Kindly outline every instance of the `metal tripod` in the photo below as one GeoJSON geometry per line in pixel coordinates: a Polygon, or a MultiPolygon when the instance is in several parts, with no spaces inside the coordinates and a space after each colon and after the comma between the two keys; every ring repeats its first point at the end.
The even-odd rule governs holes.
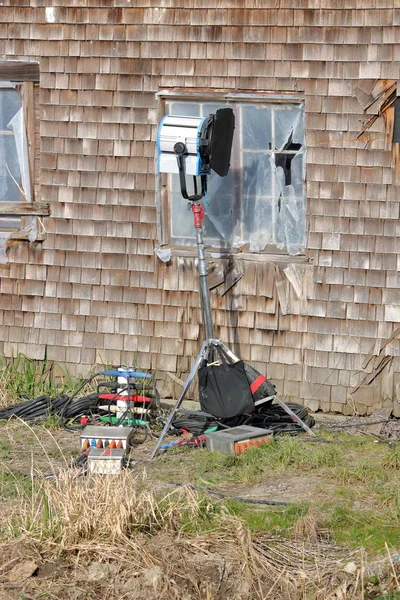
{"type": "MultiPolygon", "coordinates": [[[[165,437],[170,428],[171,424],[189,389],[203,360],[207,359],[209,363],[215,360],[216,350],[218,346],[236,363],[239,359],[220,340],[214,338],[214,334],[211,307],[210,292],[209,294],[207,271],[207,261],[205,255],[203,231],[204,209],[199,200],[191,201],[191,209],[193,213],[198,253],[198,266],[200,278],[200,295],[203,330],[203,342],[201,347],[186,381],[181,394],[171,412],[169,417],[153,450],[150,456],[150,460],[154,458],[162,444],[165,437]]],[[[305,431],[311,435],[315,435],[313,431],[278,397],[274,395],[256,403],[259,404],[267,400],[274,399],[305,431]]]]}

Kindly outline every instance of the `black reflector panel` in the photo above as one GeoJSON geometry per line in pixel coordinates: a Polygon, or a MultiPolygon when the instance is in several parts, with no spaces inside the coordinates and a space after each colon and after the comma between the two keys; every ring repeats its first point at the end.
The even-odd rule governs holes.
{"type": "Polygon", "coordinates": [[[229,170],[232,144],[235,125],[235,117],[231,108],[223,108],[216,111],[215,115],[211,145],[211,166],[212,170],[222,177],[227,175],[229,170]]]}

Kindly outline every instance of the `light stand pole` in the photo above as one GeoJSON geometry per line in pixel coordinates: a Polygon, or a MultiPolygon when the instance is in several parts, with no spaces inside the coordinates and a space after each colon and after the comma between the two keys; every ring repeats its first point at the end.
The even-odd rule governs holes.
{"type": "Polygon", "coordinates": [[[203,232],[204,209],[199,200],[191,202],[191,209],[193,214],[197,245],[198,259],[198,265],[200,280],[200,292],[201,308],[203,324],[203,334],[205,338],[186,381],[183,390],[171,412],[169,417],[151,454],[150,459],[155,457],[170,427],[176,413],[183,401],[190,387],[203,360],[212,353],[213,346],[220,345],[228,354],[233,356],[231,352],[218,340],[214,339],[210,295],[208,287],[207,264],[205,254],[203,232]]]}
{"type": "Polygon", "coordinates": [[[192,202],[191,209],[193,213],[198,255],[198,265],[200,281],[200,295],[202,306],[204,334],[206,339],[213,339],[214,335],[212,317],[210,295],[208,286],[207,263],[205,255],[203,226],[204,216],[204,208],[200,202],[192,202]]]}

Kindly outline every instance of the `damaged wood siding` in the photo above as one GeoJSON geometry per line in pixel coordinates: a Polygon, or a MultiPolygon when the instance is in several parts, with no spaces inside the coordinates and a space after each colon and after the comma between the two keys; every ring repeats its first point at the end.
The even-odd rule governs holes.
{"type": "MultiPolygon", "coordinates": [[[[364,3],[351,0],[284,0],[280,2],[261,0],[253,10],[245,0],[135,0],[80,0],[62,0],[51,11],[22,1],[16,8],[6,1],[0,12],[0,53],[13,60],[40,61],[40,185],[36,200],[51,203],[51,218],[44,220],[48,234],[43,244],[14,243],[8,250],[8,265],[0,265],[0,342],[6,355],[21,352],[34,358],[64,361],[73,373],[87,373],[94,363],[131,363],[184,377],[199,347],[200,315],[195,260],[175,257],[166,265],[155,256],[156,228],[154,153],[157,118],[156,91],[170,87],[230,91],[300,92],[305,99],[307,155],[307,257],[312,268],[295,262],[257,260],[250,255],[237,258],[244,275],[224,296],[212,290],[217,335],[273,380],[283,397],[302,401],[313,409],[368,413],[383,403],[399,413],[400,382],[399,339],[377,351],[376,372],[382,365],[382,353],[392,356],[378,376],[355,392],[364,360],[376,339],[389,340],[400,321],[399,197],[384,118],[378,118],[359,136],[365,115],[354,88],[361,81],[400,80],[399,30],[400,17],[393,0],[380,1],[379,8],[357,8],[364,3]]],[[[162,392],[168,393],[167,378],[162,392]]]]}

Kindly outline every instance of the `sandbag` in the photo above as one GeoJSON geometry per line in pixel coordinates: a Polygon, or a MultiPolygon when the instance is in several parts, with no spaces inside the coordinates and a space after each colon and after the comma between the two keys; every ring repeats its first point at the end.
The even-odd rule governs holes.
{"type": "Polygon", "coordinates": [[[216,417],[225,419],[252,412],[255,408],[252,394],[250,388],[243,361],[241,360],[233,364],[229,364],[224,361],[220,366],[203,366],[198,370],[199,392],[200,405],[202,410],[216,417]]]}

